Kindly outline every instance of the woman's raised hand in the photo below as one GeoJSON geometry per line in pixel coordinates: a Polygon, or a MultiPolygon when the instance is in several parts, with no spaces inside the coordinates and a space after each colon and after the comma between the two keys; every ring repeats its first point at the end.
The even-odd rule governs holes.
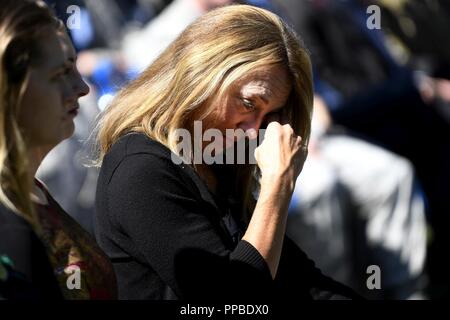
{"type": "Polygon", "coordinates": [[[263,141],[259,147],[255,149],[255,157],[262,176],[260,184],[271,184],[277,182],[288,188],[291,193],[294,189],[296,180],[302,169],[307,156],[307,148],[303,145],[301,137],[295,134],[293,129],[290,124],[282,124],[278,121],[271,121],[266,128],[263,141]]]}

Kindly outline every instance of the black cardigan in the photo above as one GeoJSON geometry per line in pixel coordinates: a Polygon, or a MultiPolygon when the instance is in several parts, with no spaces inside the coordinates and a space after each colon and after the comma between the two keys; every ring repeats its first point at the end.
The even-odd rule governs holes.
{"type": "Polygon", "coordinates": [[[186,164],[177,165],[172,161],[170,149],[138,132],[126,135],[117,141],[104,158],[98,182],[96,200],[96,234],[99,245],[111,259],[117,276],[120,299],[160,299],[243,300],[282,298],[301,299],[358,298],[350,289],[324,276],[295,244],[285,237],[281,259],[276,279],[272,280],[267,264],[257,250],[245,240],[234,241],[225,221],[229,221],[203,182],[192,168],[186,164]]]}

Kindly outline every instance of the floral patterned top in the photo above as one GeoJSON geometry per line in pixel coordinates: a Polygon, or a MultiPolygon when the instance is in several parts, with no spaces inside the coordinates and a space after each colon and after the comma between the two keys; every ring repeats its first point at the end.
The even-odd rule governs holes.
{"type": "MultiPolygon", "coordinates": [[[[62,297],[69,300],[102,299],[117,299],[117,293],[116,280],[112,265],[108,258],[98,246],[92,236],[87,232],[72,218],[66,213],[52,197],[40,181],[35,180],[36,185],[43,191],[47,199],[47,204],[36,204],[39,221],[39,226],[33,225],[32,230],[42,230],[37,235],[44,248],[48,258],[49,264],[57,281],[62,297]]],[[[5,279],[5,266],[0,270],[5,279]]],[[[14,261],[12,261],[9,269],[13,268],[14,261]]]]}

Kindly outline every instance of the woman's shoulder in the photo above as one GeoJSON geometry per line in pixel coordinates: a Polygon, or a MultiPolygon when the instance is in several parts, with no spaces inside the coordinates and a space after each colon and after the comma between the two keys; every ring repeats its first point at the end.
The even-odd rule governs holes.
{"type": "Polygon", "coordinates": [[[173,154],[166,146],[142,133],[133,132],[125,135],[115,142],[104,158],[102,166],[113,170],[126,159],[129,166],[139,166],[139,162],[145,161],[145,159],[152,159],[146,164],[152,167],[159,167],[171,161],[173,154]]]}
{"type": "Polygon", "coordinates": [[[98,183],[98,190],[107,186],[111,189],[114,185],[114,190],[122,192],[125,186],[134,186],[139,185],[141,190],[145,190],[149,191],[155,188],[174,188],[178,190],[183,190],[187,193],[191,194],[192,190],[203,190],[202,182],[191,166],[185,164],[166,146],[142,133],[132,133],[122,137],[113,145],[103,161],[98,183]]]}
{"type": "Polygon", "coordinates": [[[168,175],[174,178],[181,178],[186,175],[185,171],[192,170],[178,160],[181,159],[176,155],[166,146],[142,133],[130,133],[120,138],[111,148],[104,158],[101,166],[99,184],[105,183],[109,184],[113,178],[120,175],[139,180],[154,180],[168,175]]]}
{"type": "Polygon", "coordinates": [[[125,135],[118,139],[113,145],[110,150],[107,154],[118,154],[124,156],[143,153],[162,156],[169,157],[171,156],[171,152],[166,146],[159,142],[147,136],[146,134],[138,132],[133,132],[125,135]]]}

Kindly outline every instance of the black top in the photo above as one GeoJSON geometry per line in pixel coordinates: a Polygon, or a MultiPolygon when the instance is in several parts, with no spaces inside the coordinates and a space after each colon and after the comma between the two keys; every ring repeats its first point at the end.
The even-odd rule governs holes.
{"type": "Polygon", "coordinates": [[[62,293],[61,293],[49,259],[46,253],[45,247],[33,230],[28,222],[4,206],[0,204],[0,256],[7,259],[12,263],[8,269],[7,279],[0,280],[0,298],[18,300],[27,299],[53,299],[63,299],[62,293]]]}
{"type": "Polygon", "coordinates": [[[357,297],[350,289],[324,276],[295,244],[286,236],[276,280],[272,280],[267,264],[260,254],[250,243],[236,238],[236,224],[227,212],[221,209],[204,183],[190,166],[184,164],[176,165],[170,156],[175,156],[168,148],[140,133],[132,133],[118,140],[104,158],[98,181],[96,203],[96,229],[98,243],[112,261],[116,273],[120,299],[199,299],[203,300],[240,299],[300,298],[304,299],[357,297]]]}

